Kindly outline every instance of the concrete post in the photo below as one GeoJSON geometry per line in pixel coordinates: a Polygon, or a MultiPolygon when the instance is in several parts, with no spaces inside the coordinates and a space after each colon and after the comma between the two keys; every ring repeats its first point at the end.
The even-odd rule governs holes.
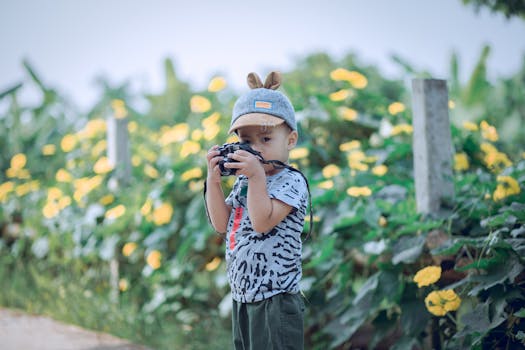
{"type": "Polygon", "coordinates": [[[436,213],[441,209],[443,202],[454,197],[454,188],[452,167],[453,157],[453,151],[448,110],[448,92],[445,80],[429,79],[413,79],[412,84],[413,124],[413,147],[414,171],[417,211],[423,214],[431,214],[436,213]]]}
{"type": "Polygon", "coordinates": [[[128,123],[127,118],[121,118],[109,117],[107,121],[107,133],[108,155],[109,162],[115,167],[116,176],[119,184],[125,184],[129,181],[131,173],[131,161],[129,147],[129,140],[128,123]]]}
{"type": "MultiPolygon", "coordinates": [[[[107,121],[107,135],[108,155],[109,163],[115,167],[115,183],[118,187],[128,184],[131,176],[131,161],[129,140],[128,123],[127,118],[118,118],[110,116],[107,121]]],[[[109,277],[110,291],[110,300],[114,303],[118,303],[119,289],[119,273],[118,252],[115,252],[114,257],[110,260],[109,267],[110,279],[109,277]]]]}

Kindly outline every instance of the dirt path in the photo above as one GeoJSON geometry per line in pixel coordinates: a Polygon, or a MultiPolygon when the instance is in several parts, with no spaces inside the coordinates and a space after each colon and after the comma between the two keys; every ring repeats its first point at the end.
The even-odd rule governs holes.
{"type": "Polygon", "coordinates": [[[79,327],[65,324],[43,316],[29,315],[20,311],[0,308],[0,349],[5,350],[150,350],[142,346],[132,344],[122,339],[106,334],[86,330],[79,327]]]}

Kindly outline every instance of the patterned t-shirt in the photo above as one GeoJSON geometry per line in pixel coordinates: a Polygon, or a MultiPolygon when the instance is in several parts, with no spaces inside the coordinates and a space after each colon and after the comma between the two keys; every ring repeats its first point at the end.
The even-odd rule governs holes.
{"type": "Polygon", "coordinates": [[[226,250],[227,272],[233,299],[238,302],[245,303],[251,303],[263,300],[284,292],[295,293],[299,292],[299,283],[302,274],[301,261],[302,244],[301,237],[307,205],[308,193],[306,183],[301,174],[287,168],[274,175],[266,177],[267,190],[269,197],[277,199],[293,207],[289,215],[282,221],[269,231],[265,233],[259,233],[253,230],[248,214],[247,203],[247,193],[248,179],[244,176],[239,176],[234,184],[232,191],[226,199],[226,203],[233,208],[229,220],[226,241],[226,250]]]}

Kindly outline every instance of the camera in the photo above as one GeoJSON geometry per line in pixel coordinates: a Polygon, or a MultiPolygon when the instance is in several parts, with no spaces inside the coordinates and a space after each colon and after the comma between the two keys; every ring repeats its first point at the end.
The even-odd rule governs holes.
{"type": "Polygon", "coordinates": [[[261,154],[250,147],[248,143],[244,142],[238,142],[232,143],[224,144],[217,149],[220,153],[219,156],[223,156],[223,159],[219,161],[218,165],[222,176],[226,176],[235,175],[237,169],[224,167],[225,163],[233,162],[237,162],[235,159],[228,158],[228,154],[233,153],[238,150],[243,150],[251,153],[257,156],[262,160],[263,159],[261,154]]]}

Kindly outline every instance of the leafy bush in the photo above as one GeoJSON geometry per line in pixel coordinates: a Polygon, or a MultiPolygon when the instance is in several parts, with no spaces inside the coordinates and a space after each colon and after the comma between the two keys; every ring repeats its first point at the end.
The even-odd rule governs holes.
{"type": "MultiPolygon", "coordinates": [[[[516,78],[499,81],[497,86],[488,88],[483,70],[476,70],[465,88],[453,76],[450,83],[452,132],[456,152],[454,180],[456,196],[439,215],[423,216],[416,211],[412,165],[412,133],[409,94],[402,81],[384,79],[376,68],[363,65],[351,54],[336,63],[326,54],[313,54],[298,62],[295,70],[285,73],[283,89],[296,106],[300,127],[300,144],[291,154],[291,161],[305,172],[310,181],[315,215],[314,234],[304,243],[304,273],[302,288],[308,300],[307,339],[310,348],[341,348],[388,345],[396,349],[415,347],[478,348],[525,345],[524,273],[525,225],[525,159],[518,129],[506,128],[508,137],[502,138],[498,131],[508,114],[524,119],[522,102],[498,109],[514,92],[505,87],[516,78]]],[[[236,96],[217,75],[205,91],[192,91],[188,84],[178,80],[170,61],[166,60],[166,89],[162,94],[143,96],[148,103],[145,111],[132,107],[141,103],[140,97],[132,97],[126,86],[113,88],[106,85],[102,98],[89,113],[77,113],[54,91],[46,87],[26,63],[26,69],[45,96],[39,106],[21,106],[18,102],[19,85],[1,95],[0,138],[3,151],[0,180],[0,252],[10,257],[2,261],[5,271],[28,271],[17,264],[36,264],[43,275],[77,284],[89,295],[99,295],[111,305],[124,301],[145,326],[136,339],[160,347],[169,346],[154,340],[153,325],[170,323],[181,329],[181,337],[208,320],[223,317],[226,331],[229,299],[223,257],[223,240],[207,223],[202,195],[206,169],[204,152],[213,145],[233,140],[226,134],[231,107],[236,96]],[[127,123],[131,148],[131,177],[123,180],[120,165],[112,164],[107,155],[107,118],[127,123]]],[[[224,182],[231,187],[231,177],[224,182]]]]}

